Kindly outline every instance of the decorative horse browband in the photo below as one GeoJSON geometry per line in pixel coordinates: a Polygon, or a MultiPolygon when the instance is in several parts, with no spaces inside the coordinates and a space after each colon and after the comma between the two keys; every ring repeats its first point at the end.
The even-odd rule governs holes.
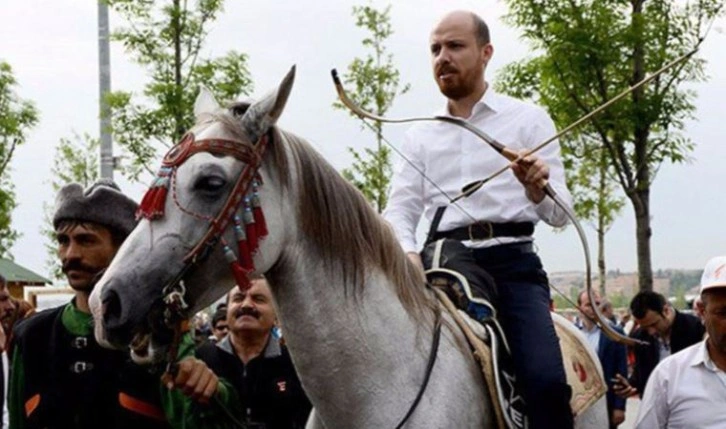
{"type": "Polygon", "coordinates": [[[268,231],[259,200],[258,188],[262,185],[262,180],[257,172],[267,145],[268,137],[265,133],[255,146],[249,146],[237,141],[222,139],[211,139],[195,140],[194,133],[187,133],[165,156],[156,177],[142,200],[136,215],[137,219],[144,218],[152,221],[163,217],[169,188],[172,189],[173,201],[182,212],[199,219],[209,221],[209,227],[204,235],[184,258],[185,266],[183,274],[194,264],[207,256],[219,240],[223,244],[225,257],[230,264],[237,285],[245,290],[250,284],[248,274],[255,269],[252,257],[259,247],[259,240],[267,235],[268,231]],[[229,155],[245,163],[245,167],[239,176],[223,207],[215,217],[195,213],[181,206],[176,196],[175,174],[178,167],[193,155],[200,152],[206,152],[216,155],[229,155]],[[232,220],[237,241],[237,256],[221,236],[232,220]],[[237,212],[241,204],[245,204],[241,220],[237,212]]]}

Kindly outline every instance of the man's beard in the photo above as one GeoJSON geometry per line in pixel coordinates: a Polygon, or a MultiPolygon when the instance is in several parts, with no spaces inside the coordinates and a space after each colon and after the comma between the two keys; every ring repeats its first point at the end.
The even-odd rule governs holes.
{"type": "Polygon", "coordinates": [[[449,99],[454,100],[458,100],[466,97],[472,94],[474,87],[471,83],[464,80],[462,76],[459,76],[459,79],[451,83],[447,84],[443,83],[437,79],[438,86],[442,94],[446,96],[449,99]]]}

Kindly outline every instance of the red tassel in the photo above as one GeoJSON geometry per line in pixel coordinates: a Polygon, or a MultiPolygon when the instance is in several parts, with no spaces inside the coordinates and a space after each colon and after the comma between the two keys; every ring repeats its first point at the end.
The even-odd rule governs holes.
{"type": "Polygon", "coordinates": [[[154,181],[149,189],[144,196],[136,212],[136,216],[137,220],[143,217],[151,220],[163,217],[164,213],[170,178],[169,175],[171,171],[162,169],[154,181]]]}
{"type": "Polygon", "coordinates": [[[236,260],[230,264],[235,281],[240,290],[245,291],[249,289],[251,285],[248,275],[250,271],[244,269],[236,260]]]}
{"type": "Polygon", "coordinates": [[[257,235],[259,239],[266,237],[268,235],[268,231],[265,219],[261,207],[257,206],[253,208],[253,212],[255,223],[257,235]]]}
{"type": "Polygon", "coordinates": [[[152,202],[152,207],[153,211],[151,215],[154,219],[163,217],[165,210],[165,206],[168,189],[167,187],[161,187],[156,189],[157,191],[152,202]]]}
{"type": "Polygon", "coordinates": [[[238,243],[239,260],[241,261],[241,266],[245,269],[250,270],[254,269],[254,266],[250,249],[248,244],[246,240],[239,240],[238,243]]]}
{"type": "Polygon", "coordinates": [[[259,244],[258,239],[255,223],[247,223],[245,226],[245,230],[249,249],[252,254],[257,250],[259,244]]]}
{"type": "Polygon", "coordinates": [[[158,192],[158,188],[152,186],[145,194],[143,198],[141,203],[137,209],[136,214],[136,219],[138,220],[143,217],[148,219],[152,219],[153,205],[152,201],[156,200],[156,195],[158,192]]]}

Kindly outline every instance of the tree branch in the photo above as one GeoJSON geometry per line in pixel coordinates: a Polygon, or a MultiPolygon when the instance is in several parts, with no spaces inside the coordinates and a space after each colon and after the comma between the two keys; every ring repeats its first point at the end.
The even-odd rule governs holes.
{"type": "Polygon", "coordinates": [[[12,158],[14,151],[19,143],[20,143],[20,138],[14,138],[11,144],[6,157],[2,162],[0,165],[0,177],[2,177],[4,173],[4,172],[12,158]]]}

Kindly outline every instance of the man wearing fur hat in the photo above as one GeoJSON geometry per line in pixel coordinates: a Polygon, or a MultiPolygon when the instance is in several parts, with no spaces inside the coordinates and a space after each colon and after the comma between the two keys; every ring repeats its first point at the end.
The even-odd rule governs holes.
{"type": "Polygon", "coordinates": [[[136,203],[122,193],[113,181],[101,180],[85,190],[77,183],[62,187],[57,197],[53,221],[62,268],[75,295],[71,303],[41,312],[19,324],[15,330],[16,349],[13,357],[9,406],[12,429],[41,428],[121,428],[216,427],[214,422],[203,419],[202,415],[214,417],[214,410],[207,413],[193,412],[216,393],[223,402],[230,402],[230,392],[202,362],[192,357],[181,360],[176,378],[168,383],[182,389],[167,389],[160,379],[160,372],[133,364],[126,351],[102,349],[93,337],[92,320],[88,304],[90,293],[104,269],[108,266],[123,242],[135,226],[136,203]]]}

